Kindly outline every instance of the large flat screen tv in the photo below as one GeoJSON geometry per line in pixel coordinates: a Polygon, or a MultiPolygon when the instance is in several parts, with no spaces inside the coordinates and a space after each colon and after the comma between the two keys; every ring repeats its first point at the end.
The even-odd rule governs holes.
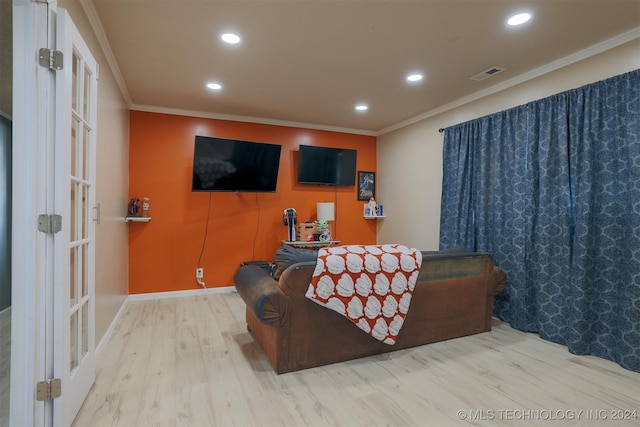
{"type": "Polygon", "coordinates": [[[281,145],[203,136],[196,136],[194,150],[192,188],[193,192],[275,192],[276,188],[279,168],[281,145]]]}
{"type": "Polygon", "coordinates": [[[305,145],[300,145],[299,149],[298,166],[298,182],[305,184],[336,185],[353,186],[355,183],[357,151],[350,149],[324,147],[305,145]]]}

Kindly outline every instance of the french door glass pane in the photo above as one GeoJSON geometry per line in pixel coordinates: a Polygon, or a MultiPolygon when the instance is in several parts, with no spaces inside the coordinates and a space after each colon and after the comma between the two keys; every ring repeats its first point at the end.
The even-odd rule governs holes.
{"type": "Polygon", "coordinates": [[[73,182],[71,182],[70,189],[70,218],[69,222],[70,236],[70,241],[75,241],[77,233],[76,230],[76,211],[75,209],[77,196],[77,185],[73,182]]]}
{"type": "Polygon", "coordinates": [[[87,165],[89,157],[88,147],[89,135],[89,131],[86,126],[84,126],[82,136],[82,151],[83,155],[82,160],[82,180],[88,180],[88,174],[87,165]]]}
{"type": "Polygon", "coordinates": [[[78,312],[76,311],[71,314],[70,319],[70,367],[71,371],[78,366],[78,329],[78,312]]]}
{"type": "Polygon", "coordinates": [[[88,299],[83,303],[81,312],[82,322],[82,331],[81,335],[82,343],[82,358],[89,350],[89,311],[88,313],[89,307],[89,301],[88,299]]]}
{"type": "Polygon", "coordinates": [[[72,59],[72,110],[77,111],[78,104],[77,100],[78,94],[78,80],[79,78],[78,73],[79,59],[75,51],[72,59]]]}
{"type": "Polygon", "coordinates": [[[71,130],[70,147],[71,151],[70,155],[71,159],[70,158],[71,164],[71,176],[77,176],[77,137],[76,133],[77,125],[77,120],[72,120],[71,130]]]}
{"type": "Polygon", "coordinates": [[[84,69],[84,79],[83,102],[83,119],[88,121],[91,96],[90,90],[91,76],[90,70],[86,66],[84,69]]]}
{"type": "Polygon", "coordinates": [[[88,228],[90,221],[89,217],[90,211],[88,206],[89,198],[89,188],[87,184],[81,185],[82,189],[81,212],[82,210],[82,239],[86,239],[88,236],[88,228]]]}
{"type": "Polygon", "coordinates": [[[89,281],[88,272],[88,264],[89,260],[88,255],[88,244],[84,244],[82,247],[82,284],[81,288],[82,294],[81,296],[84,297],[88,295],[88,279],[89,281]]]}
{"type": "Polygon", "coordinates": [[[78,260],[76,256],[77,252],[77,248],[73,247],[70,251],[70,278],[69,282],[70,302],[70,307],[72,307],[77,303],[76,280],[76,264],[78,260]]]}

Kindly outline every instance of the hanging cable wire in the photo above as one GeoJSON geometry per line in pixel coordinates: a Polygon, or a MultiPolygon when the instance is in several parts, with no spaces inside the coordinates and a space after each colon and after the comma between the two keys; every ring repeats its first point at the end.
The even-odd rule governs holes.
{"type": "Polygon", "coordinates": [[[257,217],[256,228],[253,241],[252,250],[252,254],[251,261],[255,260],[255,250],[256,242],[260,224],[260,208],[258,200],[258,194],[256,191],[255,196],[255,197],[257,212],[257,217]]]}
{"type": "Polygon", "coordinates": [[[197,267],[197,268],[201,268],[201,261],[205,247],[206,242],[208,233],[209,220],[211,209],[212,192],[209,193],[209,198],[207,216],[203,241],[202,246],[198,260],[197,267]]]}
{"type": "MultiPolygon", "coordinates": [[[[337,195],[337,187],[338,186],[334,185],[334,198],[335,210],[334,231],[332,235],[333,236],[338,236],[337,232],[338,214],[339,208],[338,210],[337,195]]],[[[332,237],[332,241],[336,239],[332,237]]]]}

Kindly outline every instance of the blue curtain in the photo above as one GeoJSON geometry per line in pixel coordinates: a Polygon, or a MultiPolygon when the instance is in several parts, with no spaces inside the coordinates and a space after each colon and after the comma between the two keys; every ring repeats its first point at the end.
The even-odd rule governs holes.
{"type": "Polygon", "coordinates": [[[589,354],[615,361],[627,369],[640,371],[640,69],[632,72],[446,129],[443,153],[443,178],[440,239],[440,248],[461,244],[472,250],[487,251],[507,273],[506,292],[496,297],[494,315],[521,330],[539,333],[542,338],[565,345],[575,354],[589,354]]]}

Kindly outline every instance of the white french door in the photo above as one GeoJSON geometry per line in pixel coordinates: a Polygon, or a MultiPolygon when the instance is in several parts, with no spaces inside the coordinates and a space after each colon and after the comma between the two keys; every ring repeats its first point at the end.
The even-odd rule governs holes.
{"type": "Polygon", "coordinates": [[[56,72],[54,181],[55,209],[62,217],[62,232],[56,235],[54,246],[54,352],[53,357],[54,375],[62,381],[62,396],[54,400],[53,419],[55,425],[70,425],[88,393],[95,379],[95,344],[94,340],[95,304],[94,278],[95,266],[95,224],[94,219],[95,193],[97,99],[97,63],[67,13],[62,9],[58,9],[56,23],[56,38],[57,50],[63,52],[63,69],[56,72]]]}
{"type": "Polygon", "coordinates": [[[97,96],[97,64],[65,11],[56,9],[56,0],[13,0],[13,127],[12,166],[12,321],[10,406],[9,425],[30,426],[70,425],[94,381],[95,373],[94,338],[94,225],[91,208],[95,202],[95,132],[97,96]],[[50,66],[45,48],[62,52],[64,58],[62,69],[57,65],[50,66]],[[61,379],[61,395],[52,399],[45,385],[52,379],[61,379]],[[57,214],[62,218],[62,230],[54,224],[57,214]]]}

